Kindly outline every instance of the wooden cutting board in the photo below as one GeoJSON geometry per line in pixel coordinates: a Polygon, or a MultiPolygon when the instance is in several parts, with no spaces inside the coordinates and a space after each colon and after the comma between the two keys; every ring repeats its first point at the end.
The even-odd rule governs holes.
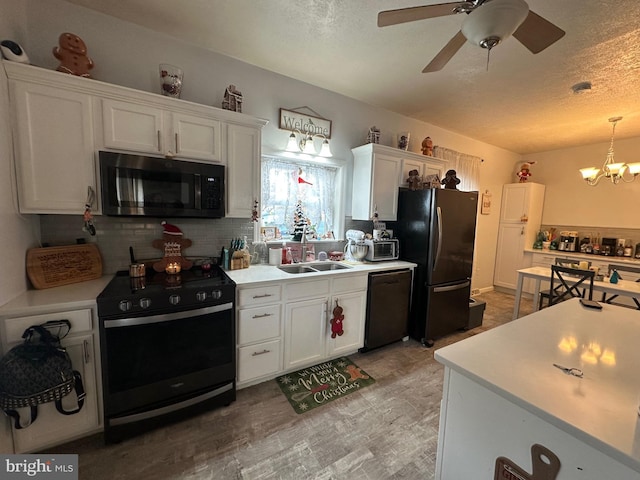
{"type": "Polygon", "coordinates": [[[82,244],[78,245],[38,248],[32,248],[27,251],[26,266],[28,276],[35,289],[43,289],[96,279],[102,276],[102,257],[96,244],[82,244]]]}

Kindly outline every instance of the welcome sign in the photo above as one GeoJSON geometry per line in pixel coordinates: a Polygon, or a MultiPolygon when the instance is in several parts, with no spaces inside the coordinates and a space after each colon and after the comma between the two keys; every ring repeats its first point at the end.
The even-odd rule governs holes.
{"type": "Polygon", "coordinates": [[[297,111],[291,110],[280,108],[280,119],[279,128],[285,130],[293,131],[298,130],[305,134],[313,135],[317,134],[322,135],[328,139],[331,138],[331,130],[332,124],[331,120],[316,116],[307,115],[297,111]]]}

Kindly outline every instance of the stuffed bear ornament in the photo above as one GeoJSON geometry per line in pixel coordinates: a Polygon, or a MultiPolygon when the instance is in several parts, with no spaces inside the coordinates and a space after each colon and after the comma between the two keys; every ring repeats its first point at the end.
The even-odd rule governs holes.
{"type": "Polygon", "coordinates": [[[336,338],[336,335],[339,336],[343,335],[344,332],[343,327],[343,319],[344,321],[343,309],[336,302],[336,306],[333,310],[333,317],[330,321],[332,334],[331,335],[332,338],[336,338]]]}

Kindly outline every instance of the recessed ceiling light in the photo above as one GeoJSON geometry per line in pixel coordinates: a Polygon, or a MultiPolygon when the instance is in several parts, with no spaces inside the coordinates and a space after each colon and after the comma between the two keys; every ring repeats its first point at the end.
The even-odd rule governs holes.
{"type": "Polygon", "coordinates": [[[591,83],[587,81],[583,81],[585,82],[580,82],[572,86],[571,88],[574,94],[578,94],[582,93],[586,91],[590,91],[592,87],[591,83]]]}

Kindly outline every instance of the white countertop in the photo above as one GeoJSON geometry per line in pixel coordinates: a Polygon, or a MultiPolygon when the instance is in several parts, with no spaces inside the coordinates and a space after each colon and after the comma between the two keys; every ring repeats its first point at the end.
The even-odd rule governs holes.
{"type": "Polygon", "coordinates": [[[640,311],[604,304],[601,311],[582,307],[577,299],[572,299],[435,351],[436,360],[552,424],[640,473],[640,419],[637,412],[640,402],[640,311]],[[583,369],[584,378],[567,375],[552,364],[583,369]]]}
{"type": "Polygon", "coordinates": [[[248,269],[230,270],[226,271],[227,275],[239,286],[262,283],[263,282],[286,281],[297,281],[337,275],[341,275],[357,273],[364,273],[405,268],[413,268],[417,265],[411,262],[401,261],[365,262],[353,262],[341,261],[340,263],[353,267],[348,269],[333,270],[300,274],[295,274],[287,273],[279,269],[275,266],[267,265],[251,265],[248,269]]]}
{"type": "Polygon", "coordinates": [[[45,289],[38,290],[34,289],[27,291],[0,307],[0,316],[4,317],[16,315],[34,315],[55,310],[89,308],[96,305],[96,298],[106,286],[114,275],[104,275],[98,279],[45,289]]]}
{"type": "Polygon", "coordinates": [[[573,257],[592,261],[593,262],[599,262],[615,264],[628,264],[636,266],[640,266],[640,259],[636,259],[632,257],[592,254],[577,252],[554,250],[549,250],[526,248],[523,250],[528,253],[543,254],[566,257],[573,257]]]}

